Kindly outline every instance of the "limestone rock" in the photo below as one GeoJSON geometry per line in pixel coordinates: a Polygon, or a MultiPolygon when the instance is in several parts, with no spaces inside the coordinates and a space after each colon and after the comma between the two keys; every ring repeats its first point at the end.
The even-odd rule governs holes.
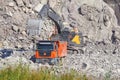
{"type": "Polygon", "coordinates": [[[28,34],[24,31],[20,32],[25,36],[28,34]]]}
{"type": "Polygon", "coordinates": [[[41,0],[41,2],[40,0],[41,4],[44,4],[42,5],[47,4],[47,0],[41,0]]]}
{"type": "Polygon", "coordinates": [[[18,26],[14,25],[13,24],[12,29],[13,31],[17,32],[19,30],[18,26]]]}
{"type": "Polygon", "coordinates": [[[22,24],[27,20],[23,19],[27,16],[23,13],[25,12],[21,12],[17,11],[13,14],[12,18],[13,22],[12,20],[13,24],[14,24],[18,26],[22,26],[22,24]],[[24,15],[23,16],[23,14],[24,14],[24,15]]]}
{"type": "Polygon", "coordinates": [[[15,48],[21,49],[22,47],[23,46],[19,43],[18,42],[16,46],[15,44],[15,48]]]}
{"type": "Polygon", "coordinates": [[[39,3],[38,5],[37,3],[37,7],[36,5],[34,9],[36,12],[40,12],[41,8],[42,10],[43,4],[39,3]]]}
{"type": "Polygon", "coordinates": [[[11,7],[15,6],[14,2],[9,2],[8,6],[9,5],[11,7]]]}
{"type": "Polygon", "coordinates": [[[12,11],[11,13],[10,11],[6,13],[8,16],[12,17],[13,16],[12,11]]]}
{"type": "Polygon", "coordinates": [[[4,46],[8,46],[8,44],[9,46],[8,41],[4,41],[3,44],[4,46]]]}
{"type": "Polygon", "coordinates": [[[3,46],[3,44],[1,40],[0,42],[0,48],[4,47],[3,46]]]}
{"type": "Polygon", "coordinates": [[[15,0],[16,4],[21,7],[22,6],[24,6],[23,0],[15,0]]]}
{"type": "Polygon", "coordinates": [[[30,0],[22,0],[26,7],[31,8],[33,6],[30,4],[30,0]]]}
{"type": "Polygon", "coordinates": [[[120,26],[120,13],[119,15],[120,11],[120,6],[119,8],[120,4],[120,1],[118,0],[115,1],[113,0],[108,1],[110,0],[104,0],[108,5],[112,7],[118,20],[117,24],[118,23],[120,26]]]}

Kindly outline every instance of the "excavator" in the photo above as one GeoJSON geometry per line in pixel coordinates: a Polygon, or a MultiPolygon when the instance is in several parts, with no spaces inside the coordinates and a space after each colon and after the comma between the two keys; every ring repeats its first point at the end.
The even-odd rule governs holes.
{"type": "Polygon", "coordinates": [[[50,4],[45,4],[42,8],[40,12],[38,13],[40,17],[41,20],[43,20],[47,18],[51,19],[55,24],[57,31],[54,33],[52,35],[49,40],[41,40],[43,41],[39,40],[36,44],[35,54],[35,58],[37,63],[42,62],[40,63],[48,62],[54,64],[56,64],[60,58],[67,56],[67,52],[68,50],[79,53],[79,51],[82,51],[80,47],[83,45],[83,40],[82,33],[79,33],[78,29],[76,29],[78,28],[74,26],[72,30],[69,29],[63,25],[63,22],[61,18],[49,5],[50,4]]]}

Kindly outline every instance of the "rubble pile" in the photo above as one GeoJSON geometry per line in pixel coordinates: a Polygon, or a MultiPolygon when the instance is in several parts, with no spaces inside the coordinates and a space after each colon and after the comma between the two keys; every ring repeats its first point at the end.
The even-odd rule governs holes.
{"type": "Polygon", "coordinates": [[[68,67],[70,70],[71,68],[77,70],[78,72],[82,72],[87,73],[87,74],[96,76],[100,78],[101,76],[105,76],[106,73],[110,73],[111,77],[117,77],[117,79],[120,75],[120,63],[119,65],[120,58],[119,60],[120,56],[119,53],[120,49],[120,45],[118,46],[113,45],[109,44],[105,44],[101,43],[98,44],[88,43],[87,46],[84,47],[84,54],[80,53],[81,54],[70,54],[65,58],[64,63],[64,67],[68,67]]]}
{"type": "Polygon", "coordinates": [[[79,31],[82,32],[84,41],[84,45],[83,49],[84,53],[74,54],[73,55],[71,51],[68,55],[64,60],[62,67],[64,68],[63,70],[67,68],[72,69],[74,69],[80,72],[84,72],[92,75],[101,76],[110,71],[113,77],[114,76],[120,76],[120,63],[119,65],[120,59],[119,60],[120,54],[119,55],[120,48],[120,32],[119,21],[120,23],[119,7],[120,1],[116,2],[113,0],[88,0],[50,0],[47,2],[48,0],[1,0],[0,3],[0,51],[1,49],[0,58],[0,68],[1,70],[4,66],[8,66],[12,64],[8,64],[11,63],[15,64],[17,63],[21,60],[24,64],[29,64],[33,69],[37,69],[42,65],[40,64],[34,63],[33,58],[31,61],[31,59],[34,54],[34,52],[14,51],[17,49],[21,49],[28,50],[33,49],[34,44],[34,40],[47,40],[51,35],[53,31],[54,26],[55,26],[53,21],[49,19],[45,19],[45,20],[41,26],[41,30],[39,35],[34,36],[27,34],[27,23],[29,19],[36,19],[40,20],[40,16],[38,14],[42,8],[44,4],[45,4],[49,3],[50,7],[57,13],[61,16],[64,23],[68,23],[65,26],[73,27],[74,26],[78,27],[79,31]],[[8,56],[6,50],[10,49],[14,52],[9,55],[8,56]],[[5,49],[5,51],[1,51],[5,49]],[[5,57],[2,56],[5,55],[5,57]]]}

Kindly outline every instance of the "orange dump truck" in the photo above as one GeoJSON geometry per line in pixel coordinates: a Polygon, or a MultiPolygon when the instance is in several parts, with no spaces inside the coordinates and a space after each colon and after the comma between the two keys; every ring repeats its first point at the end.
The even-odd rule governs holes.
{"type": "Polygon", "coordinates": [[[52,64],[56,64],[60,58],[65,57],[67,54],[67,42],[65,41],[39,41],[36,45],[36,50],[35,55],[36,61],[37,63],[41,62],[42,63],[47,62],[52,64]]]}

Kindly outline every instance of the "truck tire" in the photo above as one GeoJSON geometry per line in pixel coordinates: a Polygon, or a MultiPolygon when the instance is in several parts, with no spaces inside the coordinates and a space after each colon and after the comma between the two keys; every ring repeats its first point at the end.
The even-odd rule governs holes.
{"type": "Polygon", "coordinates": [[[40,63],[40,59],[36,59],[35,61],[36,63],[40,63]]]}

